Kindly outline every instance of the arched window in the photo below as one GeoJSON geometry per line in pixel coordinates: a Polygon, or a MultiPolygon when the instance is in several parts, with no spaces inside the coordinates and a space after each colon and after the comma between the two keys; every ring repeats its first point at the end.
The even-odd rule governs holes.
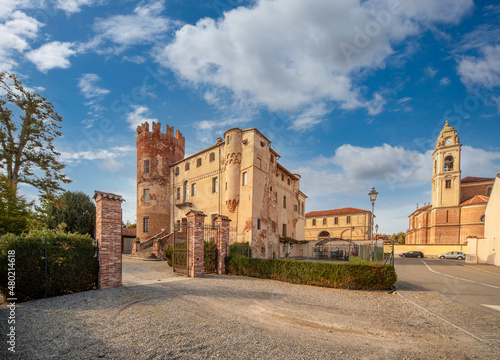
{"type": "Polygon", "coordinates": [[[202,164],[202,159],[200,158],[198,158],[196,164],[197,167],[200,167],[202,164]]]}
{"type": "Polygon", "coordinates": [[[190,163],[186,163],[185,166],[185,171],[191,170],[190,169],[190,163]]]}
{"type": "Polygon", "coordinates": [[[451,171],[453,170],[454,160],[452,156],[450,155],[445,157],[444,166],[444,171],[451,171]]]}
{"type": "Polygon", "coordinates": [[[325,231],[323,231],[319,233],[318,238],[321,239],[329,238],[330,236],[329,232],[325,231]]]}
{"type": "Polygon", "coordinates": [[[485,222],[485,215],[482,215],[480,219],[481,222],[485,222]]]}
{"type": "Polygon", "coordinates": [[[489,187],[487,190],[487,195],[486,196],[490,197],[491,196],[492,188],[493,187],[489,187]]]}
{"type": "Polygon", "coordinates": [[[209,162],[211,162],[215,161],[215,152],[214,154],[213,152],[209,154],[209,162]]]}
{"type": "Polygon", "coordinates": [[[189,199],[189,188],[188,183],[186,180],[183,185],[183,202],[187,202],[189,199]]]}

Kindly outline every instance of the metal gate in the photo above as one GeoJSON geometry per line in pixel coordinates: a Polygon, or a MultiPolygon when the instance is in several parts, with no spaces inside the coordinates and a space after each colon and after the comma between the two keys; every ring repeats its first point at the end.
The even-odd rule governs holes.
{"type": "Polygon", "coordinates": [[[177,273],[185,275],[189,275],[188,270],[188,237],[189,233],[192,229],[187,222],[183,223],[175,224],[174,229],[173,252],[172,259],[172,263],[173,271],[177,273]]]}
{"type": "Polygon", "coordinates": [[[218,265],[217,256],[217,249],[218,233],[219,229],[218,226],[212,225],[205,225],[204,232],[204,274],[210,274],[217,273],[217,263],[218,265]]]}

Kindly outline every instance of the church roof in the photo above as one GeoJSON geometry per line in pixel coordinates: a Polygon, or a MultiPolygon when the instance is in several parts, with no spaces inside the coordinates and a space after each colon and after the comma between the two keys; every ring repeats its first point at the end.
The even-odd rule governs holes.
{"type": "Polygon", "coordinates": [[[467,205],[477,204],[486,203],[488,202],[489,198],[488,196],[480,195],[476,195],[466,200],[460,204],[460,206],[467,205]]]}
{"type": "Polygon", "coordinates": [[[312,211],[305,214],[306,217],[324,216],[331,215],[340,215],[344,214],[361,213],[370,213],[370,211],[366,210],[349,207],[348,208],[334,209],[330,210],[316,211],[312,211]]]}
{"type": "Polygon", "coordinates": [[[494,181],[494,178],[490,178],[476,177],[466,177],[461,180],[461,183],[470,183],[475,182],[490,181],[494,181]]]}
{"type": "Polygon", "coordinates": [[[424,206],[419,208],[414,211],[410,216],[411,216],[420,211],[425,210],[431,207],[431,205],[426,205],[424,206]]]}

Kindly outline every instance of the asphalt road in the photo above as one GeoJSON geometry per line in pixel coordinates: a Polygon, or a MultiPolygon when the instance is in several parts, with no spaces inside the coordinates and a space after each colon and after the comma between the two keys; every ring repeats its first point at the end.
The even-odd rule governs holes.
{"type": "Polygon", "coordinates": [[[481,271],[471,267],[465,266],[465,261],[456,260],[422,259],[397,258],[395,264],[398,280],[410,283],[426,289],[435,291],[459,303],[490,314],[500,318],[500,274],[481,271]]]}

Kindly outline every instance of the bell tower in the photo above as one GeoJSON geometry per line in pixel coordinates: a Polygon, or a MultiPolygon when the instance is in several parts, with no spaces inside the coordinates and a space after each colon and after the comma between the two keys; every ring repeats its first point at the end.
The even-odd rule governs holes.
{"type": "Polygon", "coordinates": [[[434,208],[439,207],[447,207],[458,206],[460,203],[460,190],[461,172],[460,168],[461,154],[461,145],[455,129],[449,125],[448,120],[438,137],[433,154],[432,200],[432,205],[434,208]]]}

